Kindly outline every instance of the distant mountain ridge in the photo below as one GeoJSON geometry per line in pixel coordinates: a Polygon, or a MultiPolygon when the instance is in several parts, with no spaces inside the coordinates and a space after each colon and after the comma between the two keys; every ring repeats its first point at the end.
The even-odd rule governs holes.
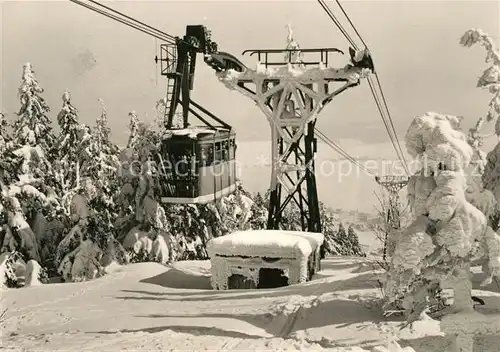
{"type": "Polygon", "coordinates": [[[354,210],[346,210],[339,208],[334,209],[330,208],[329,209],[334,215],[335,220],[341,223],[345,226],[352,226],[355,230],[362,231],[368,231],[372,230],[374,226],[380,224],[381,220],[379,216],[375,213],[370,213],[362,212],[354,210]]]}

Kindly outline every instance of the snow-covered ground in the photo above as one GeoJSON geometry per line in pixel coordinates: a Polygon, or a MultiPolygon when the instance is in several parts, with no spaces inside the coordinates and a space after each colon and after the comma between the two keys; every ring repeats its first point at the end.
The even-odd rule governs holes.
{"type": "MultiPolygon", "coordinates": [[[[169,267],[154,263],[143,263],[115,268],[109,275],[92,281],[80,283],[50,284],[36,287],[6,290],[2,304],[9,309],[2,324],[2,349],[21,351],[59,350],[74,351],[168,350],[172,351],[231,350],[259,351],[270,350],[297,350],[362,351],[355,346],[369,348],[386,343],[387,331],[395,330],[402,346],[411,346],[418,352],[444,351],[447,343],[440,332],[438,321],[418,321],[413,329],[397,330],[400,318],[384,318],[375,302],[382,296],[377,285],[376,265],[369,259],[334,257],[323,260],[323,269],[312,282],[277,289],[217,291],[210,290],[210,265],[208,261],[192,261],[178,262],[169,267]]],[[[500,295],[498,287],[492,285],[483,291],[475,291],[477,295],[485,299],[489,311],[500,310],[500,295]]],[[[478,341],[478,351],[498,351],[500,336],[478,341]]]]}

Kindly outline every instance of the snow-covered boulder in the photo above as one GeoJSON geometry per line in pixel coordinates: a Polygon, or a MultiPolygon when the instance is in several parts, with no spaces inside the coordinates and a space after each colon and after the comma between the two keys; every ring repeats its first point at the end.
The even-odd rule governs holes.
{"type": "Polygon", "coordinates": [[[91,280],[99,276],[101,269],[99,261],[102,255],[102,251],[98,245],[89,240],[85,240],[74,250],[66,255],[61,262],[59,266],[58,271],[65,281],[82,281],[91,280]]]}
{"type": "Polygon", "coordinates": [[[153,261],[161,263],[166,263],[170,261],[170,251],[168,246],[163,236],[160,235],[156,237],[156,238],[152,243],[151,251],[150,253],[150,257],[153,261]]]}
{"type": "Polygon", "coordinates": [[[42,285],[42,283],[40,279],[42,275],[43,271],[42,268],[39,263],[34,260],[30,260],[26,265],[25,284],[25,286],[29,287],[30,286],[35,286],[42,285]]]}
{"type": "Polygon", "coordinates": [[[10,250],[21,250],[25,252],[29,258],[39,261],[40,257],[38,249],[38,245],[36,237],[34,233],[27,222],[22,210],[21,205],[16,197],[10,197],[11,208],[13,212],[9,211],[8,218],[8,225],[11,229],[5,234],[3,248],[7,243],[10,250]],[[16,235],[13,235],[15,231],[16,235]]]}
{"type": "MultiPolygon", "coordinates": [[[[141,261],[148,260],[162,263],[166,263],[172,260],[172,252],[169,246],[170,241],[167,242],[164,235],[153,233],[153,231],[144,231],[140,226],[136,226],[126,235],[122,246],[132,255],[131,261],[141,261]]],[[[171,237],[167,234],[165,235],[170,237],[171,237]]]]}
{"type": "Polygon", "coordinates": [[[11,266],[10,266],[8,261],[9,261],[11,253],[7,252],[5,252],[0,254],[0,289],[7,287],[7,281],[9,276],[13,276],[15,274],[14,273],[11,266]]]}
{"type": "Polygon", "coordinates": [[[72,197],[70,208],[71,220],[75,223],[85,219],[88,217],[89,213],[88,201],[87,201],[86,197],[81,194],[77,194],[72,197]]]}

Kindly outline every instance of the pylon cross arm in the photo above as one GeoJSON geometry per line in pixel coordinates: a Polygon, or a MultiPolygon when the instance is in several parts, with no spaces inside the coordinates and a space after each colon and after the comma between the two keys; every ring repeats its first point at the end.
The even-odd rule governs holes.
{"type": "Polygon", "coordinates": [[[239,83],[248,83],[260,81],[277,81],[290,80],[304,84],[312,84],[322,80],[327,81],[343,81],[351,84],[359,82],[359,80],[368,76],[371,72],[370,70],[347,65],[343,68],[317,67],[309,68],[293,67],[290,63],[289,65],[275,68],[266,68],[264,65],[258,64],[256,69],[247,69],[241,73],[231,69],[215,73],[218,77],[228,88],[233,89],[237,87],[239,83]]]}

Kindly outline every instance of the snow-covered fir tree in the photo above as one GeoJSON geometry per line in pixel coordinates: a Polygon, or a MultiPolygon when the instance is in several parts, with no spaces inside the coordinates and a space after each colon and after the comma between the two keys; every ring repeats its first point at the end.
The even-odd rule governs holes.
{"type": "Polygon", "coordinates": [[[9,141],[4,147],[2,155],[1,175],[0,176],[2,205],[4,216],[3,235],[0,252],[5,253],[19,253],[24,263],[34,260],[40,262],[44,260],[44,256],[40,249],[44,230],[40,231],[40,218],[54,218],[58,208],[58,200],[51,186],[54,180],[51,165],[47,157],[48,152],[52,146],[54,141],[50,120],[47,115],[50,110],[42,96],[43,90],[34,76],[31,64],[27,63],[23,67],[21,85],[19,89],[20,108],[12,127],[13,131],[12,138],[8,137],[9,141]]]}
{"type": "Polygon", "coordinates": [[[499,142],[494,149],[487,154],[484,167],[482,174],[483,185],[485,189],[492,192],[497,201],[498,206],[495,213],[491,215],[490,222],[497,230],[500,219],[500,117],[500,53],[494,42],[493,38],[479,29],[472,29],[465,32],[460,40],[460,44],[466,47],[470,47],[474,45],[482,45],[486,51],[486,63],[491,64],[488,68],[484,70],[477,83],[477,87],[487,90],[493,95],[488,105],[488,109],[485,120],[489,122],[495,123],[495,133],[499,139],[499,142]]]}
{"type": "Polygon", "coordinates": [[[253,198],[253,204],[251,208],[251,216],[249,222],[251,229],[265,229],[267,225],[268,215],[268,204],[266,201],[265,196],[263,196],[259,193],[255,193],[257,194],[253,198]]]}
{"type": "Polygon", "coordinates": [[[80,124],[79,120],[78,111],[71,103],[71,96],[69,92],[65,92],[62,97],[63,103],[62,108],[57,117],[57,121],[60,128],[59,135],[56,140],[51,154],[52,162],[54,166],[56,177],[56,189],[65,205],[65,210],[69,212],[69,202],[77,187],[80,175],[80,168],[83,158],[83,149],[89,145],[91,139],[91,135],[88,131],[86,126],[80,124]]]}
{"type": "Polygon", "coordinates": [[[170,229],[165,210],[160,203],[160,185],[157,172],[158,168],[154,162],[160,150],[160,134],[151,127],[139,121],[134,111],[129,114],[130,121],[129,125],[130,135],[127,147],[121,151],[119,158],[121,167],[119,174],[121,187],[118,200],[119,213],[115,224],[119,234],[119,239],[123,244],[124,248],[129,251],[132,261],[156,261],[164,263],[177,259],[177,252],[176,239],[169,233],[170,229]]]}
{"type": "Polygon", "coordinates": [[[29,62],[23,65],[22,82],[18,91],[21,107],[18,113],[18,117],[13,126],[14,132],[14,136],[20,144],[34,146],[39,146],[46,151],[52,147],[54,140],[54,135],[52,131],[51,122],[48,116],[50,109],[41,94],[45,92],[36,79],[32,65],[29,62]]]}
{"type": "Polygon", "coordinates": [[[362,251],[358,236],[354,228],[351,223],[348,228],[347,233],[347,246],[346,246],[349,252],[357,256],[366,256],[366,254],[362,251]]]}
{"type": "MultiPolygon", "coordinates": [[[[110,140],[110,131],[107,125],[107,112],[101,101],[102,107],[101,115],[96,121],[96,125],[92,130],[84,126],[81,138],[86,141],[81,144],[82,151],[76,153],[76,185],[70,204],[70,211],[71,227],[66,235],[59,245],[57,251],[58,270],[65,280],[70,281],[88,280],[102,274],[105,267],[113,262],[123,264],[128,262],[128,257],[120,243],[116,238],[117,234],[114,225],[114,220],[116,216],[116,205],[115,201],[118,191],[118,176],[119,170],[118,149],[110,140]]],[[[74,110],[67,117],[74,117],[74,110]]],[[[77,128],[73,121],[73,127],[77,128]]]]}

